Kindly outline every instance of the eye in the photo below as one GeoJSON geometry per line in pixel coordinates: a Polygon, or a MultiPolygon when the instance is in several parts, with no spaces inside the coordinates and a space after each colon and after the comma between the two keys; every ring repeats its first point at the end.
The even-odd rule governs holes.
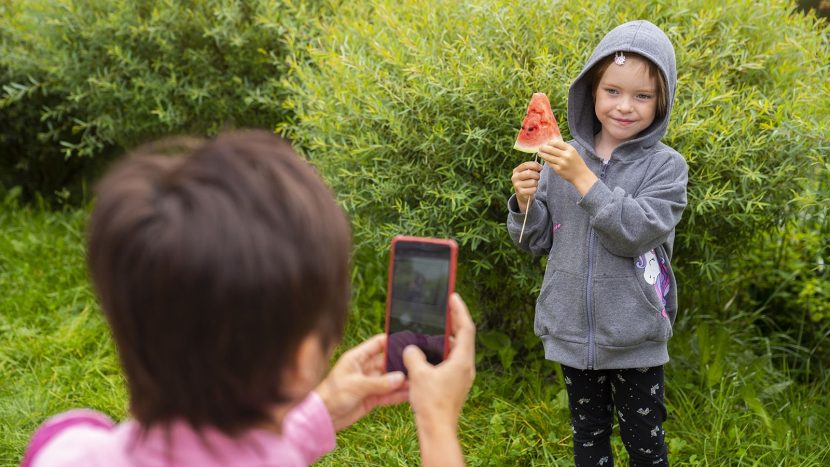
{"type": "Polygon", "coordinates": [[[611,88],[605,88],[605,90],[608,94],[615,95],[619,94],[619,92],[617,89],[611,88]]]}
{"type": "Polygon", "coordinates": [[[653,98],[653,94],[641,93],[636,95],[637,99],[642,100],[649,100],[653,98]]]}

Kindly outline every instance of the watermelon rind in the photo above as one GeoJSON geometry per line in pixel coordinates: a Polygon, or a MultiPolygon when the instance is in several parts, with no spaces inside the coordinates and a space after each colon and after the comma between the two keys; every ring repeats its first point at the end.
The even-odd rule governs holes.
{"type": "Polygon", "coordinates": [[[536,145],[525,145],[516,140],[513,148],[522,152],[534,154],[538,152],[543,145],[562,139],[561,136],[554,135],[552,138],[543,143],[536,145]]]}
{"type": "Polygon", "coordinates": [[[527,146],[522,144],[518,141],[516,141],[513,147],[513,148],[522,152],[534,154],[538,152],[540,148],[543,144],[541,144],[533,146],[527,146]]]}

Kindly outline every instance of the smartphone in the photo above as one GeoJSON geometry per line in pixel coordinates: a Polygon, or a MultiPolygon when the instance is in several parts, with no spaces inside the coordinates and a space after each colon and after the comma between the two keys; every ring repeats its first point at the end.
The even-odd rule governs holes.
{"type": "Polygon", "coordinates": [[[386,371],[401,371],[407,373],[402,358],[403,349],[409,345],[416,345],[423,351],[430,363],[437,364],[445,359],[449,351],[449,338],[451,326],[449,308],[449,297],[454,292],[457,255],[457,244],[454,240],[405,236],[395,236],[392,241],[389,261],[385,332],[387,336],[386,355],[386,371]]]}

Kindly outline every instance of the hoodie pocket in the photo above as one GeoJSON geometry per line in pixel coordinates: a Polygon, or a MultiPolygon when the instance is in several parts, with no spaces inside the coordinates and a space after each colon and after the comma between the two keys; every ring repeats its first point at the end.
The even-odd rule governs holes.
{"type": "Polygon", "coordinates": [[[546,278],[536,305],[536,312],[534,320],[534,331],[537,336],[551,335],[567,341],[585,343],[587,334],[587,319],[584,306],[585,298],[584,280],[582,276],[559,270],[553,270],[546,278]]]}
{"type": "Polygon", "coordinates": [[[671,326],[669,321],[662,313],[662,306],[655,290],[645,280],[641,280],[633,266],[629,277],[609,277],[597,278],[594,297],[595,319],[598,344],[617,347],[631,347],[646,341],[667,341],[671,335],[671,326]]]}

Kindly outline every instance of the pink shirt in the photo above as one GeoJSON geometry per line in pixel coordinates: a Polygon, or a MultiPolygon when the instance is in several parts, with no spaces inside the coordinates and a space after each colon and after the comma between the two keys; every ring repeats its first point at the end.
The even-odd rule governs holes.
{"type": "Polygon", "coordinates": [[[322,401],[314,391],[305,400],[286,415],[281,435],[263,429],[253,429],[236,438],[232,438],[214,429],[205,429],[202,433],[203,438],[186,423],[177,422],[172,425],[170,445],[162,428],[151,429],[146,437],[139,439],[140,427],[137,422],[129,420],[117,425],[99,412],[83,409],[69,411],[50,418],[34,433],[20,467],[94,466],[109,467],[135,466],[306,466],[334,448],[336,439],[332,421],[322,401]]]}

